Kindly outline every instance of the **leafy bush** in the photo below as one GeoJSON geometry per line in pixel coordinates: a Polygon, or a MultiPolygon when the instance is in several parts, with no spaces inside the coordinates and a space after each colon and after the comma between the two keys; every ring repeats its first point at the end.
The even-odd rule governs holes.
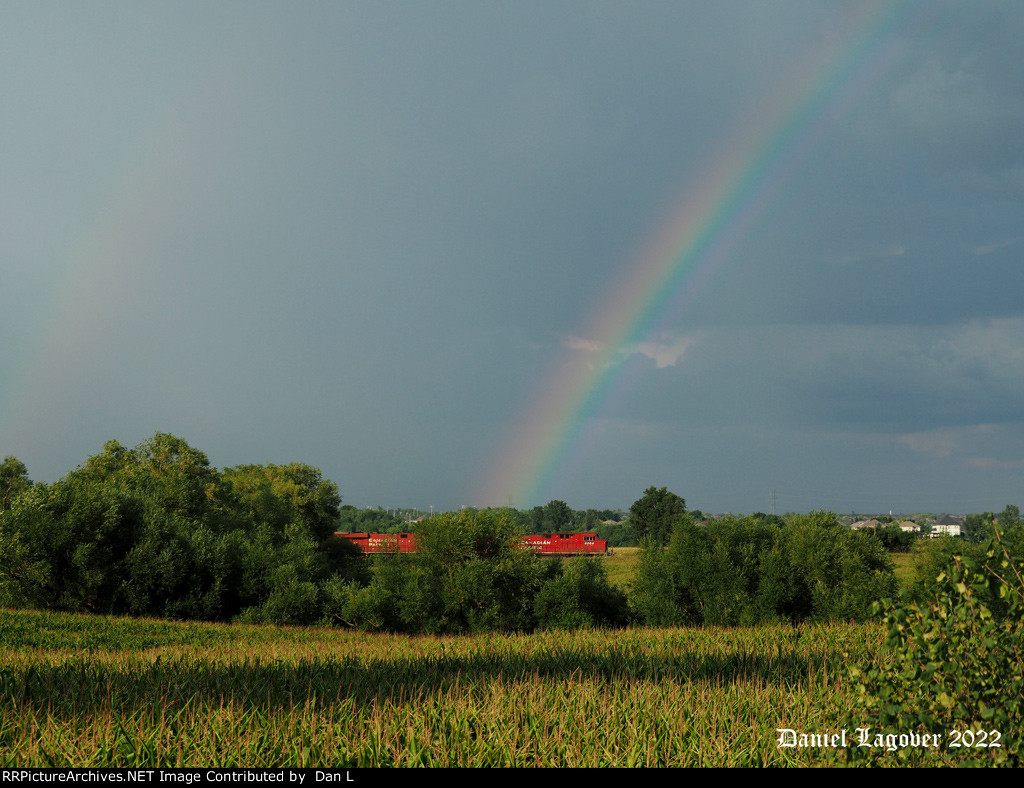
{"type": "MultiPolygon", "coordinates": [[[[911,581],[905,595],[909,601],[924,603],[932,599],[941,589],[942,583],[939,579],[949,564],[957,557],[969,561],[972,565],[986,562],[987,543],[996,537],[994,531],[985,543],[971,544],[955,537],[945,536],[933,539],[920,540],[911,553],[911,581]]],[[[977,591],[981,595],[981,602],[989,609],[1001,615],[1005,612],[1005,602],[998,596],[998,588],[987,587],[977,591]]],[[[1000,531],[1000,539],[1005,537],[1000,531]]]]}
{"type": "MultiPolygon", "coordinates": [[[[850,715],[850,724],[885,734],[939,735],[939,756],[949,764],[1024,765],[1020,736],[1024,726],[1024,559],[1020,534],[1001,535],[998,531],[980,554],[954,552],[936,579],[929,599],[901,605],[887,599],[874,607],[887,627],[887,656],[847,669],[858,694],[858,703],[850,715]],[[987,601],[1000,601],[994,610],[987,601]]],[[[850,746],[846,752],[850,764],[892,762],[916,764],[925,754],[920,747],[877,748],[850,746]]]]}
{"type": "Polygon", "coordinates": [[[522,525],[510,510],[467,510],[439,515],[420,524],[417,534],[418,553],[371,557],[371,577],[367,586],[354,582],[335,584],[330,590],[329,613],[335,621],[363,629],[435,634],[492,631],[528,631],[538,627],[604,626],[625,623],[627,607],[624,595],[609,583],[602,563],[581,559],[564,562],[542,559],[521,547],[522,525]]]}
{"type": "Polygon", "coordinates": [[[872,602],[892,593],[896,585],[891,562],[882,546],[872,535],[842,530],[835,515],[821,512],[799,517],[784,527],[761,517],[729,518],[698,526],[684,520],[677,523],[667,549],[663,549],[653,539],[645,542],[630,602],[639,618],[649,625],[698,624],[741,625],[773,621],[832,620],[864,620],[869,614],[872,602]]]}
{"type": "Polygon", "coordinates": [[[335,484],[321,478],[319,470],[299,463],[282,466],[241,466],[220,472],[210,466],[205,455],[172,435],[159,433],[131,451],[114,441],[55,484],[22,485],[17,496],[9,496],[9,506],[0,510],[0,604],[68,611],[225,620],[244,614],[253,620],[281,623],[305,623],[320,619],[329,598],[322,587],[330,577],[353,570],[352,550],[331,540],[340,500],[335,484]]]}
{"type": "Polygon", "coordinates": [[[503,510],[466,510],[443,514],[421,523],[417,531],[418,553],[373,557],[368,588],[352,582],[345,586],[333,608],[337,620],[361,628],[421,633],[470,632],[491,629],[524,629],[532,627],[530,603],[538,585],[539,573],[536,557],[518,548],[522,533],[515,519],[503,510]]]}
{"type": "Polygon", "coordinates": [[[583,530],[596,532],[598,538],[607,541],[611,547],[637,547],[639,544],[628,523],[599,523],[592,528],[584,528],[583,530]]]}
{"type": "Polygon", "coordinates": [[[548,570],[549,576],[539,589],[533,603],[533,608],[538,626],[545,628],[575,628],[625,624],[628,614],[628,606],[625,594],[609,583],[604,564],[594,560],[578,558],[564,562],[555,558],[548,570]]]}
{"type": "Polygon", "coordinates": [[[834,514],[819,512],[794,518],[784,531],[790,564],[795,572],[797,587],[791,603],[796,614],[792,618],[807,618],[818,621],[833,620],[867,620],[874,602],[896,593],[896,582],[891,558],[874,534],[864,531],[852,531],[842,528],[834,514]]]}
{"type": "Polygon", "coordinates": [[[890,525],[879,529],[875,532],[875,536],[879,539],[887,551],[891,552],[906,553],[911,549],[915,542],[920,540],[920,533],[913,531],[905,531],[897,525],[890,525]]]}

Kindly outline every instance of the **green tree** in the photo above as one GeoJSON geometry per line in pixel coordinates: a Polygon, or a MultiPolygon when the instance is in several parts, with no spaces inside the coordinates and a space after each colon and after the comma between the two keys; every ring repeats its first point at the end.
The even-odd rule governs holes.
{"type": "MultiPolygon", "coordinates": [[[[52,520],[47,512],[19,501],[10,511],[0,510],[0,606],[39,608],[46,607],[50,600],[49,592],[52,568],[45,550],[38,539],[45,538],[52,525],[52,520]]],[[[38,495],[38,486],[30,495],[38,495]]]]}
{"type": "Polygon", "coordinates": [[[615,626],[627,623],[628,605],[625,594],[609,582],[604,564],[598,560],[575,559],[564,562],[556,559],[544,567],[548,571],[534,599],[533,608],[539,626],[547,628],[568,628],[607,626],[615,626]]]}
{"type": "Polygon", "coordinates": [[[360,575],[360,562],[354,559],[358,549],[333,537],[339,526],[341,497],[335,484],[323,478],[319,469],[302,463],[292,463],[287,465],[242,465],[226,469],[223,474],[235,528],[244,533],[240,603],[245,608],[239,620],[284,624],[307,624],[316,622],[324,616],[328,597],[325,587],[335,575],[360,575]]]}
{"type": "Polygon", "coordinates": [[[999,528],[1005,532],[1015,527],[1020,521],[1020,511],[1018,506],[1008,504],[998,516],[997,520],[999,528]]]}
{"type": "Polygon", "coordinates": [[[294,534],[302,534],[319,544],[331,537],[337,529],[340,513],[341,498],[336,484],[323,478],[319,469],[302,463],[292,463],[287,465],[242,465],[225,469],[223,476],[230,490],[236,515],[244,522],[254,523],[258,529],[268,529],[275,541],[281,542],[294,534]]]}
{"type": "Polygon", "coordinates": [[[6,511],[10,509],[17,496],[31,487],[33,482],[28,478],[27,467],[14,456],[7,456],[0,465],[0,511],[6,511]]]}
{"type": "Polygon", "coordinates": [[[796,518],[784,527],[753,517],[727,517],[700,527],[684,520],[675,527],[667,550],[649,536],[644,542],[631,602],[639,618],[649,625],[690,624],[740,625],[779,620],[795,621],[866,618],[874,601],[895,592],[895,581],[890,558],[874,535],[845,531],[832,513],[816,513],[796,518]]]}
{"type": "Polygon", "coordinates": [[[3,517],[4,540],[20,546],[14,570],[20,579],[7,570],[9,579],[19,583],[19,595],[34,606],[61,610],[104,613],[117,612],[121,586],[126,579],[124,561],[137,539],[143,524],[144,502],[129,489],[101,484],[80,473],[74,473],[52,485],[37,485],[20,497],[15,507],[3,517]]]}
{"type": "Polygon", "coordinates": [[[579,558],[564,562],[540,558],[522,547],[523,523],[512,509],[488,509],[480,511],[464,510],[440,515],[422,523],[417,532],[418,553],[373,557],[369,584],[335,582],[326,588],[329,611],[336,621],[367,630],[385,630],[432,634],[492,631],[525,631],[540,627],[614,626],[624,623],[629,609],[624,594],[609,583],[603,563],[579,558]]]}
{"type": "Polygon", "coordinates": [[[564,532],[571,530],[574,519],[574,512],[565,501],[558,500],[551,500],[544,506],[544,517],[545,529],[555,533],[564,532]]]}
{"type": "Polygon", "coordinates": [[[415,524],[406,523],[403,518],[380,508],[374,509],[365,508],[361,509],[347,504],[339,507],[339,519],[336,525],[336,530],[344,532],[387,533],[395,533],[408,531],[414,529],[415,524]]]}
{"type": "Polygon", "coordinates": [[[676,577],[674,562],[662,546],[655,543],[647,536],[641,546],[638,567],[629,596],[629,604],[635,618],[646,626],[659,627],[674,626],[699,621],[699,615],[693,606],[691,591],[680,584],[676,577]]]}
{"type": "Polygon", "coordinates": [[[990,512],[984,512],[982,513],[970,514],[966,516],[962,522],[961,533],[964,539],[971,544],[977,544],[991,537],[996,519],[994,514],[990,512]]]}
{"type": "Polygon", "coordinates": [[[774,619],[782,615],[789,600],[789,587],[778,588],[778,577],[786,578],[786,573],[772,563],[772,572],[766,572],[766,565],[781,549],[779,527],[748,517],[717,520],[704,527],[683,523],[674,530],[667,552],[672,568],[676,590],[676,600],[686,622],[721,625],[751,624],[774,619]]]}
{"type": "Polygon", "coordinates": [[[685,500],[664,488],[652,487],[645,489],[643,497],[634,502],[630,508],[628,522],[635,539],[640,542],[647,537],[652,538],[655,543],[663,546],[668,544],[674,526],[684,518],[686,510],[685,500]]]}
{"type": "Polygon", "coordinates": [[[791,569],[797,584],[797,591],[794,599],[798,613],[817,620],[844,619],[864,620],[869,616],[873,602],[896,593],[896,583],[892,560],[882,544],[873,533],[845,530],[834,513],[820,511],[794,517],[783,531],[791,569]]]}
{"type": "Polygon", "coordinates": [[[112,440],[100,452],[53,485],[35,485],[15,498],[10,511],[0,511],[0,603],[110,614],[156,615],[175,618],[229,619],[244,614],[252,620],[307,624],[321,618],[337,585],[337,576],[361,577],[358,549],[333,538],[341,499],[336,487],[312,467],[298,463],[282,466],[240,466],[219,474],[204,454],[173,435],[159,433],[131,451],[112,440]]]}
{"type": "Polygon", "coordinates": [[[104,454],[87,462],[87,471],[96,471],[96,476],[101,477],[100,468],[140,489],[149,489],[165,509],[193,522],[208,521],[220,514],[223,495],[220,475],[210,464],[204,453],[192,447],[184,440],[173,435],[159,432],[127,453],[115,440],[104,445],[104,454]]]}
{"type": "Polygon", "coordinates": [[[890,525],[884,528],[877,529],[874,535],[881,541],[886,550],[893,553],[904,553],[908,552],[913,544],[918,538],[918,534],[910,531],[905,531],[897,525],[890,525]]]}
{"type": "Polygon", "coordinates": [[[625,546],[630,546],[635,547],[639,545],[627,523],[602,523],[591,529],[586,529],[595,531],[599,539],[607,540],[610,546],[616,547],[625,546]]]}

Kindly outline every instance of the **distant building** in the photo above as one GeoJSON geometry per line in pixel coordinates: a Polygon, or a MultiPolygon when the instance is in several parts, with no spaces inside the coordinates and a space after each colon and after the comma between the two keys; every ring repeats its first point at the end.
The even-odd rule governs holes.
{"type": "Polygon", "coordinates": [[[931,530],[929,534],[930,538],[936,538],[942,536],[952,536],[956,537],[961,536],[963,516],[943,514],[931,524],[931,530]]]}
{"type": "Polygon", "coordinates": [[[879,521],[875,519],[871,519],[869,520],[864,520],[855,522],[850,526],[851,530],[866,530],[864,529],[876,530],[881,525],[879,521]]]}

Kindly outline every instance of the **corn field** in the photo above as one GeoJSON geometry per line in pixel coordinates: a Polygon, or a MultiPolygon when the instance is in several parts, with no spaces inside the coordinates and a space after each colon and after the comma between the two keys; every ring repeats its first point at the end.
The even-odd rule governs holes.
{"type": "Polygon", "coordinates": [[[876,625],[768,626],[741,628],[594,630],[449,638],[383,635],[331,629],[201,624],[0,610],[0,767],[201,767],[668,767],[824,765],[841,755],[825,749],[778,748],[778,729],[831,733],[852,703],[841,672],[845,654],[878,653],[885,633],[876,625]]]}

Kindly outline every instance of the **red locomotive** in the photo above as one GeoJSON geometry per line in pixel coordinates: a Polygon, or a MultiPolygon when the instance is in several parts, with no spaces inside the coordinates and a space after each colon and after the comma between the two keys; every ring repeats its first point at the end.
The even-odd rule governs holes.
{"type": "Polygon", "coordinates": [[[565,557],[581,555],[606,555],[610,553],[606,540],[598,539],[596,533],[592,532],[563,534],[553,533],[538,535],[527,535],[523,537],[523,546],[542,556],[560,556],[565,557]]]}
{"type": "MultiPolygon", "coordinates": [[[[611,553],[606,540],[598,539],[595,532],[582,533],[527,535],[522,538],[522,546],[540,556],[559,557],[567,557],[583,555],[607,555],[611,553]]],[[[409,533],[385,534],[375,533],[357,533],[337,532],[334,536],[346,539],[360,548],[364,553],[379,554],[387,554],[416,552],[415,534],[409,533]]]]}
{"type": "Polygon", "coordinates": [[[336,532],[334,536],[346,539],[356,545],[365,553],[381,554],[404,553],[416,552],[416,546],[413,534],[409,533],[388,534],[376,533],[356,533],[336,532]]]}

